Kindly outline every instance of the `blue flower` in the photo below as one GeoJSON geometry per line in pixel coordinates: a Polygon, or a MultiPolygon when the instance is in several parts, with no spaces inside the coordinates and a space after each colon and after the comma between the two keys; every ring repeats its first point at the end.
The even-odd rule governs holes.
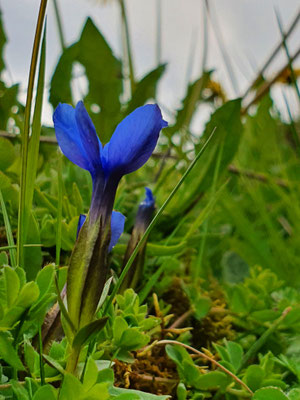
{"type": "Polygon", "coordinates": [[[54,113],[53,118],[56,135],[60,148],[67,158],[75,164],[89,171],[92,177],[93,187],[91,203],[89,213],[85,220],[81,216],[81,228],[70,259],[67,280],[67,302],[69,315],[76,329],[80,328],[92,321],[104,286],[109,267],[107,254],[116,243],[123,230],[124,224],[124,216],[119,213],[113,213],[113,205],[118,184],[123,175],[131,173],[144,165],[151,155],[156,145],[161,129],[168,125],[162,118],[161,111],[157,105],[147,105],[138,108],[124,119],[117,127],[109,142],[104,147],[97,135],[93,124],[82,102],[78,102],[75,108],[67,104],[59,104],[54,113]]]}
{"type": "Polygon", "coordinates": [[[146,192],[145,198],[140,204],[138,210],[134,229],[138,231],[142,234],[144,233],[152,219],[152,216],[155,210],[155,199],[153,195],[151,190],[147,187],[145,187],[145,194],[146,192]]]}
{"type": "Polygon", "coordinates": [[[56,135],[60,148],[67,158],[75,164],[89,171],[93,181],[93,192],[90,212],[92,220],[98,219],[101,214],[105,222],[110,218],[116,190],[121,177],[138,169],[146,163],[155,148],[161,129],[167,126],[167,122],[162,119],[161,111],[157,105],[149,104],[138,108],[130,114],[118,125],[109,142],[103,147],[97,135],[93,124],[81,100],[74,108],[67,104],[59,104],[54,113],[53,118],[56,135]]]}

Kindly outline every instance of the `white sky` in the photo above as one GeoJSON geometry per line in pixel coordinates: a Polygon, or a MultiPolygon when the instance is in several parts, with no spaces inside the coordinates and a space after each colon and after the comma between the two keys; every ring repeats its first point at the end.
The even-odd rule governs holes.
{"type": "MultiPolygon", "coordinates": [[[[193,80],[199,76],[201,69],[201,60],[203,48],[203,0],[126,0],[134,58],[134,63],[137,76],[141,77],[156,66],[156,27],[157,3],[161,1],[162,19],[162,62],[168,62],[167,71],[159,87],[159,101],[173,111],[180,105],[180,100],[184,94],[188,77],[193,80]],[[193,65],[188,75],[191,49],[193,49],[193,65]]],[[[298,0],[209,0],[214,18],[218,22],[224,43],[230,57],[239,88],[238,93],[233,91],[214,33],[209,23],[208,67],[216,69],[215,79],[220,80],[230,97],[242,94],[255,76],[255,69],[260,67],[280,40],[280,34],[275,15],[275,8],[280,12],[284,28],[288,26],[297,13],[299,5],[298,0]]],[[[0,0],[6,32],[9,40],[5,54],[5,59],[10,71],[6,78],[9,83],[21,82],[24,93],[24,100],[36,20],[40,0],[0,0]]],[[[86,18],[90,16],[103,34],[117,56],[121,58],[121,43],[120,12],[117,0],[108,0],[105,4],[100,0],[57,0],[61,11],[67,45],[78,39],[86,18]]],[[[48,0],[47,72],[47,80],[49,81],[59,56],[60,49],[52,0],[48,0]]],[[[295,52],[299,45],[300,23],[288,43],[291,55],[295,52]]],[[[271,74],[276,71],[286,62],[286,56],[283,50],[268,72],[271,74]]],[[[46,104],[44,111],[44,122],[51,123],[51,106],[46,104]]],[[[294,93],[289,91],[288,98],[293,110],[296,107],[294,93]]],[[[281,88],[275,90],[278,103],[282,104],[281,88]]],[[[299,67],[300,57],[294,65],[299,67]]],[[[199,120],[207,118],[203,115],[199,120]]]]}

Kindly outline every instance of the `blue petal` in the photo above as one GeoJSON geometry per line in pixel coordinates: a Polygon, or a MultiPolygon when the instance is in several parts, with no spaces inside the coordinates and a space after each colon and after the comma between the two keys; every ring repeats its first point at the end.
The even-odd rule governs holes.
{"type": "Polygon", "coordinates": [[[80,135],[81,141],[83,146],[90,161],[94,166],[95,170],[99,166],[100,160],[100,153],[102,150],[102,145],[97,135],[95,128],[91,119],[87,111],[86,110],[82,101],[79,101],[76,106],[75,111],[75,117],[80,135]]]}
{"type": "Polygon", "coordinates": [[[77,230],[77,234],[76,238],[78,238],[79,233],[86,219],[86,215],[82,214],[80,214],[78,222],[77,230]]]}
{"type": "Polygon", "coordinates": [[[117,127],[108,144],[104,147],[102,155],[102,163],[104,171],[106,175],[115,174],[121,176],[132,172],[144,165],[151,155],[156,145],[159,135],[161,129],[167,126],[167,122],[162,119],[161,111],[157,105],[151,105],[149,104],[138,108],[126,117],[117,127]]]}
{"type": "Polygon", "coordinates": [[[53,115],[53,119],[57,140],[60,147],[65,156],[72,162],[80,167],[90,171],[93,175],[95,168],[101,165],[100,153],[101,145],[96,133],[87,120],[86,116],[82,110],[83,105],[78,107],[78,110],[67,104],[59,104],[56,109],[53,115]]]}
{"type": "Polygon", "coordinates": [[[150,188],[146,187],[145,188],[146,195],[145,198],[141,204],[143,204],[148,207],[153,207],[155,203],[155,199],[152,192],[150,188]]]}
{"type": "Polygon", "coordinates": [[[125,216],[119,212],[114,211],[112,212],[111,221],[111,238],[109,246],[109,251],[111,251],[114,246],[115,246],[124,230],[125,218],[125,216]]]}

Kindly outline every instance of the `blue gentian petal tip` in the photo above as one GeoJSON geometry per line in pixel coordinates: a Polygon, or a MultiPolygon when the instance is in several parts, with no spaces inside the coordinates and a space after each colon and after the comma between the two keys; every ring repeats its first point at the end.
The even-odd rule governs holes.
{"type": "Polygon", "coordinates": [[[153,207],[155,202],[155,199],[152,192],[150,188],[146,187],[145,188],[145,196],[146,194],[144,201],[141,203],[144,204],[146,206],[153,207]]]}
{"type": "Polygon", "coordinates": [[[77,234],[76,237],[78,238],[79,233],[86,219],[86,215],[82,214],[80,214],[78,222],[77,230],[77,234]]]}
{"type": "Polygon", "coordinates": [[[109,246],[109,253],[112,249],[117,243],[120,237],[124,230],[125,221],[125,217],[122,213],[115,211],[113,211],[111,217],[111,238],[109,246]]]}

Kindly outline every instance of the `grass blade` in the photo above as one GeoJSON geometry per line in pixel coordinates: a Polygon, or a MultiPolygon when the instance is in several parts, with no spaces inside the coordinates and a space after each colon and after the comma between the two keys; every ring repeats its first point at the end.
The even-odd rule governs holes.
{"type": "Polygon", "coordinates": [[[224,141],[222,141],[219,150],[216,162],[216,166],[214,172],[212,187],[211,192],[211,197],[209,202],[202,212],[200,214],[192,225],[187,234],[186,237],[188,237],[195,231],[193,230],[201,224],[201,220],[205,222],[204,227],[204,235],[201,241],[198,255],[194,269],[193,274],[195,279],[199,278],[201,272],[203,261],[204,250],[205,248],[208,230],[208,225],[209,223],[207,218],[212,210],[217,200],[219,199],[220,193],[222,193],[223,189],[227,184],[227,181],[221,188],[216,195],[216,186],[219,175],[220,167],[223,153],[224,145],[224,141]]]}
{"type": "Polygon", "coordinates": [[[131,48],[131,43],[130,39],[128,22],[125,4],[124,0],[119,0],[119,2],[121,9],[121,13],[122,21],[124,36],[123,40],[125,49],[124,53],[126,53],[127,61],[128,63],[129,73],[131,92],[131,97],[133,93],[135,88],[135,76],[134,71],[133,58],[131,48]]]}
{"type": "Polygon", "coordinates": [[[55,13],[55,16],[57,24],[59,37],[62,51],[64,51],[66,47],[65,45],[65,41],[63,29],[63,26],[60,14],[58,5],[57,0],[53,0],[54,9],[55,13]]]}
{"type": "Polygon", "coordinates": [[[41,118],[43,102],[44,84],[45,79],[46,45],[46,24],[45,26],[43,36],[38,77],[37,90],[33,119],[32,126],[32,134],[29,141],[28,152],[28,158],[26,174],[26,187],[24,215],[23,223],[24,237],[24,243],[26,239],[29,221],[32,205],[35,182],[38,164],[39,150],[41,126],[41,118]]]}
{"type": "Polygon", "coordinates": [[[16,252],[15,247],[14,240],[8,215],[3,197],[1,190],[0,191],[0,203],[3,215],[6,232],[7,241],[9,246],[6,246],[0,249],[8,249],[9,251],[11,265],[12,267],[16,267],[17,263],[16,262],[16,252]]]}
{"type": "Polygon", "coordinates": [[[59,266],[60,264],[61,241],[62,235],[62,211],[63,191],[62,170],[62,155],[59,155],[58,166],[58,172],[57,170],[58,178],[58,193],[57,214],[57,221],[56,242],[56,265],[59,266]]]}
{"type": "Polygon", "coordinates": [[[43,25],[44,23],[47,0],[41,0],[35,35],[31,60],[26,101],[24,121],[24,129],[22,133],[22,161],[20,185],[20,193],[19,204],[18,221],[17,244],[17,265],[24,267],[24,255],[23,246],[25,242],[25,235],[26,233],[24,223],[26,204],[27,178],[29,137],[30,131],[30,120],[32,103],[34,84],[35,77],[37,66],[38,55],[40,46],[43,25]]]}
{"type": "Polygon", "coordinates": [[[206,149],[214,134],[215,128],[201,149],[185,172],[180,180],[176,185],[168,197],[158,211],[141,238],[130,257],[121,274],[106,304],[104,311],[104,315],[105,315],[116,294],[117,294],[122,283],[131,266],[141,247],[162,214],[166,207],[174,196],[186,178],[192,170],[196,164],[199,159],[206,149]]]}

